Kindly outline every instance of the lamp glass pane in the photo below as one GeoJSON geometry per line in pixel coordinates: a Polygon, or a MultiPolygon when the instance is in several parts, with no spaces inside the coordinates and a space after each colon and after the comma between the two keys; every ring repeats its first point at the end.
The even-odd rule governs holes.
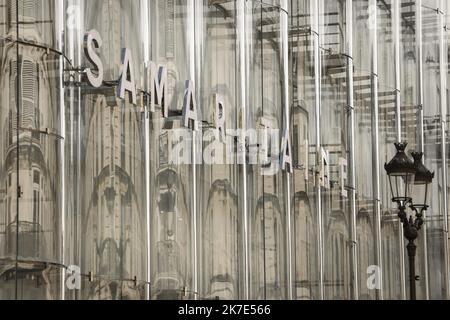
{"type": "Polygon", "coordinates": [[[424,183],[422,184],[418,184],[414,186],[414,188],[412,196],[413,200],[413,204],[417,206],[422,205],[426,205],[427,199],[427,197],[428,185],[424,183]]]}
{"type": "Polygon", "coordinates": [[[404,173],[400,174],[392,174],[389,176],[389,180],[393,199],[394,198],[404,198],[408,199],[411,198],[412,191],[412,187],[414,184],[414,179],[415,175],[413,174],[407,173],[404,173]]]}
{"type": "Polygon", "coordinates": [[[414,184],[414,180],[415,176],[416,175],[407,173],[403,177],[403,182],[402,187],[404,188],[403,193],[405,198],[411,198],[412,192],[412,188],[414,184]]]}
{"type": "Polygon", "coordinates": [[[396,197],[396,193],[394,192],[397,190],[394,190],[395,182],[395,177],[389,176],[388,176],[390,188],[391,190],[391,197],[394,198],[396,197]]]}

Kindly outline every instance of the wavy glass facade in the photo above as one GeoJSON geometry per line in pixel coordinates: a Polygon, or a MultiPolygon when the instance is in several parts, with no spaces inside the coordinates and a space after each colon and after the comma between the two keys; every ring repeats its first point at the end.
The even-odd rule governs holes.
{"type": "Polygon", "coordinates": [[[426,225],[419,238],[417,266],[417,294],[420,299],[450,299],[450,256],[448,239],[450,138],[449,104],[450,1],[439,0],[0,0],[0,299],[97,300],[227,299],[310,300],[316,299],[357,300],[406,299],[409,288],[407,258],[403,233],[383,166],[395,155],[394,142],[407,141],[410,149],[425,152],[425,165],[436,173],[426,225]],[[86,33],[95,29],[102,40],[93,43],[103,68],[93,68],[96,61],[87,57],[86,33]],[[160,68],[159,79],[167,80],[164,94],[148,83],[152,62],[160,68]],[[135,83],[136,99],[127,91],[125,100],[117,96],[124,78],[135,83]],[[86,79],[89,70],[104,77],[97,88],[86,79]],[[286,168],[279,150],[286,150],[292,161],[286,168]],[[198,120],[184,120],[188,110],[195,110],[198,120]],[[216,119],[226,122],[226,132],[219,130],[216,119]],[[123,65],[127,49],[130,65],[123,65]],[[217,161],[204,161],[207,153],[217,161]]]}

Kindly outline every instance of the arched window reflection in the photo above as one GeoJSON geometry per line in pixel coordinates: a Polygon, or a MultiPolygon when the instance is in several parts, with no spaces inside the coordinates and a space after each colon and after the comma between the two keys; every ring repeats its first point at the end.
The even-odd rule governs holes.
{"type": "Polygon", "coordinates": [[[213,299],[217,298],[230,300],[237,297],[238,289],[238,279],[236,278],[238,266],[238,240],[236,237],[238,227],[237,206],[237,196],[233,191],[229,182],[225,180],[217,180],[212,185],[209,193],[207,211],[203,219],[203,237],[202,241],[203,267],[203,276],[206,295],[205,299],[213,299]]]}
{"type": "Polygon", "coordinates": [[[283,227],[283,219],[281,215],[281,210],[278,198],[271,194],[266,194],[258,200],[253,222],[252,244],[253,260],[252,260],[254,271],[252,274],[254,278],[255,291],[257,299],[268,299],[270,300],[283,299],[285,285],[283,281],[286,270],[284,269],[285,265],[284,246],[285,248],[285,231],[283,227]]]}
{"type": "Polygon", "coordinates": [[[374,264],[375,252],[374,250],[375,246],[375,241],[372,220],[370,214],[366,209],[362,208],[358,213],[357,218],[357,240],[359,281],[360,298],[362,300],[375,299],[375,294],[374,290],[369,290],[367,285],[368,275],[367,273],[368,267],[374,264]]]}
{"type": "Polygon", "coordinates": [[[154,299],[179,299],[182,291],[187,286],[188,264],[191,251],[188,245],[190,228],[191,226],[184,201],[184,197],[185,191],[182,189],[178,174],[174,169],[168,167],[160,171],[156,179],[156,186],[155,191],[156,203],[155,214],[153,215],[152,232],[155,253],[153,254],[154,260],[152,270],[154,274],[153,277],[152,294],[154,299]]]}
{"type": "Polygon", "coordinates": [[[341,211],[334,211],[329,218],[327,228],[327,237],[326,241],[328,250],[327,249],[326,267],[325,275],[326,277],[325,283],[328,298],[334,300],[349,299],[350,277],[349,260],[348,225],[344,213],[341,211]]]}
{"type": "Polygon", "coordinates": [[[401,292],[401,273],[400,258],[401,252],[400,248],[399,225],[398,217],[396,215],[392,215],[388,212],[386,212],[382,220],[382,241],[383,263],[383,288],[386,299],[402,299],[401,292]]]}
{"type": "MultiPolygon", "coordinates": [[[[442,262],[445,261],[445,252],[442,243],[447,240],[447,234],[443,232],[442,228],[438,227],[431,227],[427,229],[428,263],[431,269],[436,270],[442,269],[442,262]]],[[[445,296],[445,285],[446,277],[443,272],[430,272],[429,274],[430,288],[440,288],[431,292],[430,299],[442,299],[443,296],[445,296]]],[[[443,221],[438,221],[441,223],[443,221]]],[[[423,276],[421,274],[421,279],[423,276]]]]}
{"type": "Polygon", "coordinates": [[[142,214],[142,197],[138,192],[138,188],[143,188],[140,171],[142,164],[138,118],[139,114],[127,107],[123,110],[114,104],[109,106],[106,98],[102,96],[95,96],[94,112],[89,116],[89,125],[86,132],[86,178],[84,196],[88,201],[85,210],[86,214],[83,218],[82,269],[84,273],[93,272],[94,281],[84,298],[93,299],[137,299],[141,296],[136,287],[130,291],[123,281],[136,277],[141,282],[145,277],[145,265],[146,261],[145,242],[145,218],[142,214]]]}
{"type": "Polygon", "coordinates": [[[295,215],[294,227],[295,245],[295,277],[296,299],[301,300],[308,300],[314,298],[313,291],[315,286],[317,261],[317,251],[316,222],[312,215],[309,199],[306,193],[300,192],[295,195],[294,205],[295,215]]]}
{"type": "MultiPolygon", "coordinates": [[[[234,155],[226,150],[231,146],[222,143],[214,136],[217,130],[208,130],[203,132],[203,148],[205,159],[214,157],[214,164],[206,160],[200,171],[201,204],[202,208],[201,217],[201,238],[199,242],[201,259],[199,271],[200,275],[200,297],[207,299],[237,299],[241,297],[239,288],[240,282],[239,254],[242,254],[242,249],[238,245],[243,224],[238,224],[239,215],[238,198],[237,190],[240,178],[238,174],[239,167],[232,165],[225,165],[227,159],[234,155]]],[[[202,90],[200,106],[203,119],[214,119],[215,110],[214,99],[217,94],[221,96],[224,106],[220,114],[226,122],[227,130],[236,128],[239,107],[236,103],[239,97],[239,58],[236,53],[238,45],[236,11],[237,2],[233,1],[212,2],[208,0],[200,0],[203,9],[202,26],[204,31],[201,38],[203,43],[202,58],[202,70],[200,80],[202,90]]]]}

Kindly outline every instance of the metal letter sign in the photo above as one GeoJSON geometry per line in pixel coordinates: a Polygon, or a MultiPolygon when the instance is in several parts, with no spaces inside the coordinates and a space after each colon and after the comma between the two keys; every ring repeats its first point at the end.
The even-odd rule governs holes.
{"type": "Polygon", "coordinates": [[[283,171],[287,171],[288,173],[292,173],[293,171],[292,158],[292,150],[289,130],[286,130],[282,141],[282,159],[281,163],[282,169],[283,171]],[[287,166],[289,166],[289,169],[287,169],[287,166]]]}
{"type": "Polygon", "coordinates": [[[331,187],[330,180],[329,155],[329,151],[326,150],[322,148],[321,150],[320,157],[321,161],[320,162],[320,186],[324,187],[326,189],[330,189],[331,187]]]}
{"type": "Polygon", "coordinates": [[[146,70],[146,91],[150,94],[150,98],[147,104],[147,106],[151,112],[156,112],[156,106],[159,106],[161,108],[163,117],[168,119],[169,111],[169,107],[167,97],[167,68],[163,66],[158,67],[155,63],[150,61],[147,65],[146,70]]]}
{"type": "Polygon", "coordinates": [[[89,68],[86,69],[86,75],[88,83],[93,87],[98,88],[102,85],[103,81],[103,64],[100,58],[95,51],[94,48],[99,49],[102,45],[102,38],[96,30],[92,30],[85,33],[84,42],[84,52],[88,61],[95,67],[93,69],[89,68]],[[97,74],[92,71],[95,70],[97,74]]]}
{"type": "MultiPolygon", "coordinates": [[[[168,72],[166,66],[157,66],[152,60],[145,63],[143,88],[138,89],[136,86],[131,49],[123,48],[121,52],[121,59],[122,65],[117,87],[117,97],[123,100],[128,92],[130,104],[137,105],[137,91],[141,94],[142,98],[147,97],[145,103],[148,110],[154,113],[157,107],[161,108],[163,118],[169,118],[168,83],[168,72]]],[[[248,153],[247,161],[252,164],[257,162],[259,156],[263,162],[263,175],[273,175],[279,170],[281,162],[282,170],[293,173],[293,153],[289,131],[285,131],[282,141],[282,150],[279,154],[279,138],[277,129],[277,137],[272,137],[271,121],[261,124],[265,127],[263,147],[259,147],[257,133],[252,143],[248,147],[257,147],[259,151],[251,152],[243,143],[239,151],[248,153]],[[276,152],[272,152],[276,144],[276,152]]],[[[88,84],[95,88],[100,88],[104,82],[104,67],[98,52],[103,43],[101,36],[95,29],[84,33],[84,51],[86,58],[92,66],[86,69],[86,76],[88,84]]],[[[183,126],[198,132],[200,123],[198,113],[194,82],[188,79],[185,83],[185,89],[183,102],[182,119],[183,126]]],[[[227,144],[226,111],[224,97],[217,93],[213,97],[213,120],[216,130],[216,136],[220,143],[227,144]]],[[[329,171],[327,154],[324,155],[321,185],[329,188],[329,171]],[[328,174],[325,174],[325,169],[328,169],[328,174]]],[[[306,145],[306,159],[308,156],[308,149],[306,145]]]]}
{"type": "Polygon", "coordinates": [[[194,83],[188,79],[185,84],[186,84],[183,107],[183,123],[184,127],[190,128],[195,131],[198,131],[199,127],[198,120],[197,105],[195,96],[194,92],[194,83]]]}
{"type": "Polygon", "coordinates": [[[133,63],[131,52],[129,49],[125,48],[122,51],[122,72],[119,80],[118,93],[118,97],[125,100],[125,93],[128,92],[130,96],[129,97],[130,103],[135,104],[137,103],[136,89],[134,77],[134,72],[132,63],[133,63]]]}

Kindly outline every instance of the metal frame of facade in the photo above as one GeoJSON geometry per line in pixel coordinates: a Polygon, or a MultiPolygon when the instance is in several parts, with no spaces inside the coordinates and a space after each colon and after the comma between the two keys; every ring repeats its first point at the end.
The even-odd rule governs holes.
{"type": "MultiPolygon", "coordinates": [[[[440,122],[439,127],[442,174],[439,182],[442,188],[442,211],[444,240],[442,244],[444,263],[445,293],[450,300],[450,270],[448,202],[447,115],[448,44],[446,40],[445,0],[440,0],[440,6],[436,8],[425,7],[422,0],[415,0],[418,104],[417,111],[419,121],[418,144],[422,152],[425,151],[425,106],[423,34],[423,8],[436,11],[439,31],[439,50],[440,122]]],[[[346,111],[349,148],[349,167],[347,191],[350,210],[349,214],[350,298],[356,300],[360,299],[359,282],[364,270],[359,270],[357,213],[356,148],[356,122],[354,64],[354,0],[345,0],[345,38],[344,51],[338,55],[346,61],[346,111]]],[[[381,191],[385,186],[381,186],[382,166],[380,156],[380,124],[378,42],[378,0],[366,0],[376,17],[375,26],[369,34],[371,67],[370,73],[372,161],[375,253],[375,261],[378,266],[383,266],[382,221],[382,198],[381,191]]],[[[269,5],[263,1],[235,0],[236,28],[236,59],[239,63],[237,80],[238,86],[238,115],[236,124],[245,131],[250,110],[248,81],[251,61],[250,50],[251,44],[247,37],[252,21],[247,21],[253,2],[269,5]]],[[[242,220],[240,227],[240,249],[242,253],[239,269],[242,279],[240,285],[240,298],[247,300],[252,297],[251,226],[251,208],[249,202],[249,166],[243,165],[238,170],[240,190],[239,214],[242,220]]],[[[314,69],[315,116],[314,131],[316,135],[315,152],[319,154],[324,143],[321,138],[322,114],[322,62],[321,29],[322,23],[321,0],[303,0],[311,8],[311,22],[309,34],[312,38],[314,69]]],[[[201,186],[196,164],[190,166],[190,182],[189,207],[192,231],[189,238],[192,254],[192,288],[187,288],[193,295],[194,299],[200,299],[200,234],[203,227],[201,219],[201,201],[198,192],[201,186]]],[[[204,31],[202,13],[204,2],[188,0],[186,5],[188,45],[189,76],[200,84],[202,75],[202,58],[204,49],[201,37],[204,31]]],[[[289,1],[299,0],[280,0],[278,6],[280,24],[278,34],[281,45],[281,66],[283,105],[282,123],[285,129],[291,126],[290,65],[289,1]]],[[[394,53],[395,137],[398,142],[402,140],[402,65],[401,48],[402,40],[401,1],[393,0],[391,6],[394,53]]],[[[294,211],[292,197],[292,175],[285,171],[282,176],[283,186],[286,191],[283,195],[286,226],[285,244],[286,248],[286,297],[294,300],[295,274],[294,211]]],[[[325,267],[325,210],[321,201],[324,193],[319,182],[320,159],[317,155],[317,163],[313,164],[316,178],[315,195],[318,200],[314,213],[317,219],[317,253],[318,295],[321,300],[326,298],[325,267]]],[[[152,203],[148,196],[145,201],[147,258],[146,283],[152,282],[151,228],[152,203]]],[[[81,89],[72,87],[65,90],[61,76],[58,89],[72,97],[70,105],[66,104],[63,93],[59,97],[59,103],[74,114],[80,114],[81,89]]],[[[426,227],[421,235],[423,239],[424,279],[424,299],[431,299],[429,274],[432,270],[428,254],[428,231],[426,227]]],[[[75,39],[81,35],[69,32],[70,41],[64,45],[60,38],[55,49],[61,52],[66,48],[71,48],[69,58],[76,65],[82,62],[80,46],[75,39]]],[[[403,233],[400,222],[398,222],[401,253],[399,257],[401,296],[405,300],[407,290],[403,233]]],[[[73,121],[74,128],[67,128],[66,116],[63,111],[59,124],[64,139],[78,139],[81,134],[80,123],[73,121]],[[74,137],[68,137],[69,130],[74,137]]],[[[63,34],[64,5],[57,0],[57,32],[63,34]]],[[[69,167],[66,153],[61,147],[62,172],[73,170],[72,174],[80,174],[80,167],[69,167]]],[[[65,252],[68,246],[65,236],[62,236],[61,265],[68,264],[69,257],[65,252]]],[[[145,173],[150,177],[150,146],[145,144],[145,173]]],[[[196,158],[199,136],[192,130],[192,157],[196,158]]],[[[62,213],[61,232],[66,233],[66,222],[72,219],[78,219],[62,213]]],[[[375,296],[381,300],[386,299],[383,288],[383,267],[380,278],[381,288],[375,296]]],[[[66,299],[64,284],[66,269],[61,272],[61,299],[66,299]]],[[[146,120],[144,129],[145,139],[150,140],[150,124],[146,120]]],[[[63,190],[60,197],[65,211],[67,198],[72,197],[63,190]]],[[[78,159],[82,158],[80,149],[72,149],[69,155],[78,159]]],[[[64,75],[64,58],[61,54],[59,58],[59,73],[64,75]]],[[[20,123],[20,100],[16,99],[17,123],[20,123]]],[[[20,43],[16,41],[17,61],[20,66],[20,43]]],[[[19,244],[16,248],[16,271],[20,260],[19,244]]],[[[18,196],[16,205],[18,221],[21,201],[18,196]]],[[[76,190],[74,202],[80,201],[80,190],[76,190]]],[[[74,248],[72,254],[77,257],[81,254],[79,248],[74,248]]],[[[18,298],[18,276],[16,275],[15,297],[18,298]]],[[[16,96],[20,95],[20,79],[16,85],[16,96]]],[[[19,242],[19,222],[16,226],[17,245],[19,242]]],[[[148,14],[151,9],[144,4],[143,14],[148,14]]],[[[20,165],[19,147],[17,148],[17,169],[20,165]]],[[[147,298],[152,296],[148,285],[145,290],[147,298]]],[[[146,182],[147,193],[151,189],[149,177],[146,182]]],[[[144,51],[145,60],[150,60],[150,52],[144,51]]],[[[149,110],[144,109],[145,118],[149,119],[149,110]]],[[[241,135],[239,143],[245,143],[245,136],[241,135]]],[[[240,161],[245,162],[245,154],[240,154],[240,161]]],[[[148,34],[144,46],[150,46],[148,34]]],[[[68,0],[66,4],[73,4],[75,0],[68,0]]],[[[19,21],[19,14],[17,9],[15,18],[19,21]]],[[[17,129],[17,142],[21,138],[17,129]]],[[[81,76],[77,75],[76,80],[81,82],[81,76]]],[[[68,182],[61,176],[63,185],[68,182]]],[[[19,178],[20,170],[17,170],[17,182],[19,178]]],[[[79,236],[80,229],[73,232],[79,236]]],[[[16,31],[19,35],[19,22],[16,31]]],[[[81,26],[83,21],[76,21],[81,26]]],[[[15,0],[17,8],[19,1],[15,0]]]]}

